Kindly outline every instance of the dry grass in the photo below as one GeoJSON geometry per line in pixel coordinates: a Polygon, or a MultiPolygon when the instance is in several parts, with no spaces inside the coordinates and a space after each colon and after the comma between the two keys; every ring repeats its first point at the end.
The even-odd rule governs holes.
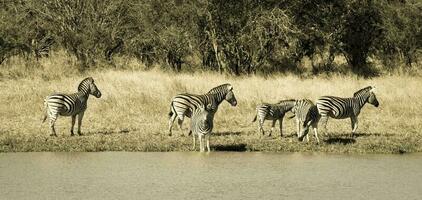
{"type": "MultiPolygon", "coordinates": [[[[233,108],[226,102],[222,103],[216,116],[214,134],[211,138],[211,148],[215,150],[240,151],[281,151],[294,152],[301,151],[360,153],[394,153],[422,151],[422,106],[421,79],[407,76],[388,76],[371,79],[337,76],[326,78],[318,77],[302,79],[292,75],[280,75],[265,78],[256,76],[238,78],[211,73],[180,74],[176,75],[158,71],[93,71],[82,73],[72,71],[71,77],[64,77],[61,72],[44,70],[31,72],[31,78],[0,79],[0,152],[21,151],[191,151],[191,137],[182,137],[176,125],[172,137],[167,137],[169,103],[173,95],[184,92],[204,93],[214,86],[225,83],[232,83],[239,105],[233,108]],[[294,120],[284,119],[284,138],[278,136],[278,127],[272,137],[262,137],[257,132],[257,125],[251,122],[255,109],[255,105],[261,102],[276,102],[281,99],[294,98],[308,98],[314,100],[320,95],[352,96],[355,91],[370,84],[378,87],[377,96],[381,106],[377,108],[367,104],[359,117],[358,137],[350,138],[350,120],[328,120],[329,136],[322,136],[323,143],[317,146],[311,134],[311,144],[299,143],[293,135],[294,129],[294,120]],[[98,99],[90,97],[82,128],[84,136],[70,137],[70,118],[60,117],[56,124],[59,138],[49,137],[49,126],[41,123],[43,112],[43,98],[54,92],[74,93],[78,84],[86,76],[93,76],[104,97],[98,99]],[[56,74],[49,77],[44,75],[50,73],[56,74]]],[[[187,128],[190,122],[186,121],[183,126],[187,128]]],[[[271,122],[266,122],[267,131],[271,122]]]]}

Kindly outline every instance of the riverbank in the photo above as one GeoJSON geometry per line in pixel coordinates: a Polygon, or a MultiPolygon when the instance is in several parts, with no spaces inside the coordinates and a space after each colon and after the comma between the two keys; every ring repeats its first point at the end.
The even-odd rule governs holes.
{"type": "MultiPolygon", "coordinates": [[[[225,83],[232,83],[239,106],[231,107],[226,101],[221,104],[215,118],[215,128],[211,140],[212,151],[254,151],[277,152],[322,152],[345,153],[393,153],[422,152],[422,101],[422,95],[419,91],[422,84],[420,77],[401,76],[397,75],[365,79],[349,76],[317,77],[304,79],[291,75],[279,75],[272,77],[253,76],[240,78],[205,72],[192,74],[172,74],[159,71],[116,71],[108,70],[86,72],[82,74],[75,74],[68,77],[50,78],[37,74],[29,78],[3,79],[0,82],[1,93],[0,98],[0,152],[43,151],[190,151],[192,144],[192,137],[182,136],[175,123],[173,136],[167,136],[169,102],[175,94],[186,92],[203,94],[213,87],[225,83]],[[256,103],[265,102],[276,102],[281,99],[296,98],[308,98],[314,100],[323,95],[352,96],[355,91],[369,85],[376,85],[380,107],[376,108],[371,105],[365,105],[359,117],[359,128],[356,137],[350,137],[350,120],[328,120],[328,136],[321,135],[322,144],[316,145],[313,135],[310,135],[311,142],[307,144],[298,142],[293,134],[295,130],[294,120],[284,119],[284,137],[280,138],[277,125],[272,137],[260,136],[257,132],[257,124],[251,122],[254,115],[256,103]],[[82,78],[92,76],[103,95],[100,99],[90,97],[82,126],[83,136],[70,136],[70,118],[60,117],[56,124],[58,138],[50,137],[48,123],[42,123],[44,97],[55,92],[74,93],[82,78]]],[[[271,122],[267,121],[264,128],[269,131],[271,122]]],[[[186,120],[183,127],[189,127],[189,120],[186,120]]]]}

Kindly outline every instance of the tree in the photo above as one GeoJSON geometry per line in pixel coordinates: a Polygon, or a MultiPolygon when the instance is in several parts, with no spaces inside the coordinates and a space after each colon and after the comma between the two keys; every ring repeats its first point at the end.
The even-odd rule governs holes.
{"type": "Polygon", "coordinates": [[[352,68],[353,72],[364,75],[368,75],[369,71],[367,60],[368,55],[375,52],[375,44],[377,44],[376,40],[381,37],[382,31],[380,25],[382,22],[381,14],[378,6],[371,0],[362,1],[358,0],[356,1],[352,1],[349,6],[345,17],[345,21],[342,29],[340,41],[340,47],[347,61],[352,68]]]}

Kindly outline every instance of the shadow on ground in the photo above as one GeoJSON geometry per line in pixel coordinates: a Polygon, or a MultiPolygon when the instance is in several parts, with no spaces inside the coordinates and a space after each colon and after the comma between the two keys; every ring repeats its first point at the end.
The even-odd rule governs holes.
{"type": "Polygon", "coordinates": [[[355,143],[357,141],[353,138],[343,138],[335,137],[333,138],[325,139],[324,142],[328,144],[340,144],[344,145],[351,144],[355,143]]]}
{"type": "Polygon", "coordinates": [[[228,151],[239,152],[243,152],[247,150],[246,148],[246,144],[242,144],[244,143],[240,144],[224,145],[217,145],[213,146],[214,151],[228,151]]]}
{"type": "Polygon", "coordinates": [[[215,132],[211,134],[217,136],[221,136],[236,135],[241,135],[241,132],[240,131],[236,132],[233,132],[228,131],[224,132],[215,132]]]}
{"type": "Polygon", "coordinates": [[[88,132],[87,135],[101,134],[105,135],[118,134],[125,134],[133,131],[137,131],[137,129],[133,129],[125,128],[126,129],[116,130],[101,130],[97,132],[88,132]]]}
{"type": "MultiPolygon", "coordinates": [[[[373,136],[377,137],[382,136],[386,137],[393,136],[393,134],[381,133],[354,133],[353,136],[354,138],[363,137],[369,137],[373,136]]],[[[352,137],[351,133],[329,133],[329,136],[342,137],[352,137]]]]}

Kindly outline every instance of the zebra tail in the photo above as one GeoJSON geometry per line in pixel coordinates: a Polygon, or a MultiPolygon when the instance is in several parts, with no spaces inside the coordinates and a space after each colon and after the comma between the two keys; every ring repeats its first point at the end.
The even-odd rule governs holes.
{"type": "Polygon", "coordinates": [[[46,99],[44,101],[44,114],[42,122],[43,124],[45,122],[48,116],[47,115],[48,109],[48,105],[46,99]]]}
{"type": "Polygon", "coordinates": [[[253,122],[255,122],[257,120],[257,116],[256,113],[252,121],[253,122]]]}
{"type": "Polygon", "coordinates": [[[168,114],[169,119],[173,114],[173,101],[170,106],[170,110],[168,114]]]}

